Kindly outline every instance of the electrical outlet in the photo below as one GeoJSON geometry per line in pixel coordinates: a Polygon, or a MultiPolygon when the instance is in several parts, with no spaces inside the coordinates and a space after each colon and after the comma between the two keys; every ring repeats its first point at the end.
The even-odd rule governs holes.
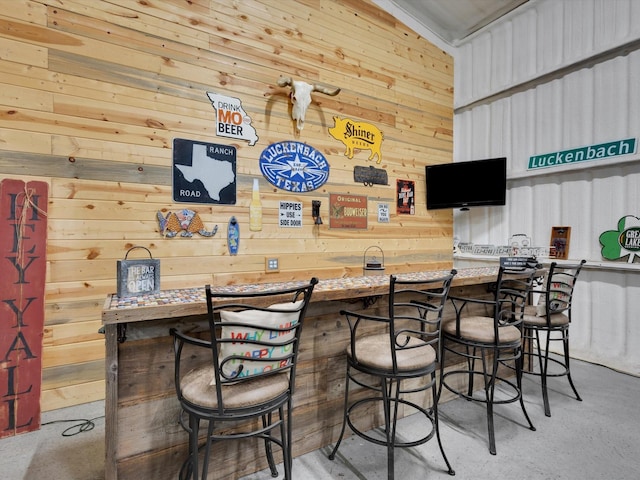
{"type": "Polygon", "coordinates": [[[265,269],[266,273],[274,273],[279,272],[279,259],[277,258],[265,258],[265,269]]]}

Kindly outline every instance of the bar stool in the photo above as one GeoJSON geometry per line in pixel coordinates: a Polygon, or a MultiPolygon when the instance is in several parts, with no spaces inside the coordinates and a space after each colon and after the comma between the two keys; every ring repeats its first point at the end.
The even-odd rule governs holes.
{"type": "Polygon", "coordinates": [[[452,270],[449,274],[428,280],[404,280],[394,275],[390,275],[388,316],[375,316],[359,312],[341,311],[348,321],[350,332],[350,340],[347,350],[347,364],[343,421],[339,438],[328,457],[333,461],[344,436],[346,426],[363,439],[387,448],[388,479],[394,479],[394,449],[398,447],[412,447],[426,443],[435,435],[450,476],[455,474],[442,447],[439,430],[436,379],[437,363],[440,357],[440,327],[444,308],[452,281],[457,271],[452,270]],[[403,410],[415,410],[425,417],[429,427],[422,437],[414,440],[402,441],[397,437],[397,422],[401,406],[403,410]],[[384,416],[383,438],[361,430],[355,424],[358,413],[367,412],[370,407],[381,405],[384,416]],[[402,396],[431,390],[431,408],[426,408],[402,396]],[[351,383],[362,388],[350,390],[351,383]],[[350,395],[358,399],[352,402],[350,395]]]}
{"type": "Polygon", "coordinates": [[[494,299],[465,298],[450,296],[456,315],[455,319],[445,321],[442,326],[443,340],[443,348],[440,369],[441,382],[439,396],[443,387],[465,399],[486,404],[490,454],[496,455],[496,449],[493,414],[494,405],[519,401],[523,412],[531,431],[535,429],[526,411],[521,392],[522,366],[522,322],[525,306],[538,267],[508,268],[501,266],[497,276],[494,299]],[[464,359],[461,367],[456,366],[445,371],[446,356],[458,356],[464,359]],[[505,364],[515,369],[515,382],[502,376],[498,366],[505,364]],[[505,397],[496,398],[495,392],[496,382],[499,382],[509,390],[505,397]],[[474,393],[474,380],[477,376],[481,379],[482,390],[474,393]],[[467,388],[460,387],[461,375],[467,388]]]}
{"type": "Polygon", "coordinates": [[[577,400],[582,401],[572,380],[570,370],[569,343],[569,329],[571,322],[573,296],[577,278],[586,260],[583,259],[580,263],[574,264],[552,262],[547,275],[544,289],[534,291],[540,294],[537,306],[526,306],[523,321],[525,342],[535,345],[535,350],[525,350],[525,359],[523,373],[540,376],[545,416],[551,416],[549,403],[547,381],[548,377],[555,377],[566,376],[577,400]],[[550,357],[550,345],[551,341],[561,341],[563,349],[563,360],[550,357]],[[553,372],[549,372],[549,361],[556,367],[553,372]],[[537,357],[538,369],[535,369],[535,361],[537,357]]]}
{"type": "Polygon", "coordinates": [[[215,441],[256,437],[264,441],[267,459],[273,476],[278,476],[272,451],[273,442],[282,449],[285,480],[292,480],[292,455],[291,451],[292,425],[292,402],[300,336],[304,317],[317,279],[313,277],[309,283],[275,290],[250,293],[232,293],[212,290],[210,286],[206,287],[210,340],[191,336],[172,327],[170,331],[174,339],[175,365],[175,387],[181,408],[188,417],[187,425],[181,415],[180,422],[189,435],[189,455],[182,465],[179,478],[197,480],[199,473],[200,453],[204,450],[201,479],[207,478],[212,445],[215,441]],[[204,443],[200,444],[200,424],[207,421],[206,437],[204,443]],[[205,361],[194,367],[195,359],[204,357],[205,361]],[[184,374],[183,362],[190,369],[184,374]],[[219,428],[225,421],[228,428],[219,428]],[[279,437],[273,434],[279,430],[279,437]]]}

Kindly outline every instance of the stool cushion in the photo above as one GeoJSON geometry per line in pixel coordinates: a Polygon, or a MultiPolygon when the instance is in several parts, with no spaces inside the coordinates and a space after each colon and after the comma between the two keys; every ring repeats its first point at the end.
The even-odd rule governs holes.
{"type": "MultiPolygon", "coordinates": [[[[256,376],[246,381],[222,385],[222,394],[224,398],[224,404],[226,408],[242,408],[262,403],[276,398],[286,392],[289,387],[289,377],[287,373],[279,373],[271,375],[256,376]]],[[[209,408],[216,408],[218,404],[215,384],[211,385],[211,379],[214,375],[213,365],[203,365],[192,370],[184,376],[181,382],[181,387],[184,398],[189,402],[209,408]]]]}
{"type": "MultiPolygon", "coordinates": [[[[362,337],[356,340],[356,345],[357,359],[359,363],[372,368],[391,372],[393,368],[390,346],[390,339],[388,334],[380,334],[362,337]]],[[[422,340],[411,336],[406,348],[396,350],[396,356],[397,366],[399,371],[409,371],[422,369],[436,362],[436,353],[432,346],[422,340]]],[[[347,355],[352,358],[351,344],[347,348],[347,355]]]]}
{"type": "MultiPolygon", "coordinates": [[[[490,344],[495,344],[496,341],[494,333],[494,319],[490,317],[475,316],[465,317],[460,319],[460,339],[490,344]]],[[[508,325],[499,328],[499,339],[500,343],[512,343],[521,340],[521,332],[517,327],[508,325]]],[[[442,323],[442,330],[447,334],[456,337],[456,319],[450,319],[442,323]]]]}
{"type": "MultiPolygon", "coordinates": [[[[533,306],[527,306],[525,309],[525,313],[523,318],[523,322],[525,326],[543,327],[547,325],[547,320],[546,316],[538,316],[537,307],[533,306]]],[[[569,320],[568,316],[561,313],[552,313],[550,316],[550,322],[551,326],[557,327],[569,325],[569,320]]]]}

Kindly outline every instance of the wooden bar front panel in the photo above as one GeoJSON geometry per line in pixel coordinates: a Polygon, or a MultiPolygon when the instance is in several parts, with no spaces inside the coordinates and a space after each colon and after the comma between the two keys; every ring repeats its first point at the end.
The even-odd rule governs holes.
{"type": "MultiPolygon", "coordinates": [[[[106,324],[108,352],[116,352],[117,360],[109,362],[112,375],[108,379],[107,399],[116,402],[117,407],[107,409],[107,480],[132,480],[151,478],[157,480],[177,478],[178,471],[187,454],[187,434],[178,423],[180,411],[174,388],[174,360],[169,328],[175,324],[186,330],[204,329],[205,316],[191,315],[184,318],[156,319],[128,323],[126,329],[127,341],[118,344],[118,324],[106,324]],[[117,373],[112,369],[117,365],[117,373]]],[[[341,427],[346,363],[345,352],[349,336],[348,324],[339,314],[340,309],[363,310],[363,298],[312,301],[304,324],[294,400],[293,453],[297,456],[318,449],[335,441],[341,427]]],[[[222,442],[216,445],[211,467],[211,479],[233,479],[267,467],[263,444],[250,440],[222,442]]],[[[486,282],[476,285],[463,285],[451,289],[458,295],[481,297],[488,295],[486,282]]],[[[363,427],[374,428],[382,423],[381,411],[371,411],[366,417],[358,419],[363,427]]],[[[384,294],[366,311],[384,315],[387,307],[387,298],[384,294]]],[[[449,305],[446,316],[453,316],[453,310],[449,305]]],[[[452,397],[444,395],[443,402],[452,397]]],[[[421,403],[429,404],[425,397],[421,403]]]]}

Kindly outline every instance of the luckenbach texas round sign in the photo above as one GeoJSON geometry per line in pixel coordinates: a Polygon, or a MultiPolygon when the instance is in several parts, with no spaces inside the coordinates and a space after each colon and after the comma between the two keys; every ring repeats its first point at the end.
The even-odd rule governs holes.
{"type": "Polygon", "coordinates": [[[300,142],[286,141],[271,144],[262,151],[259,161],[260,168],[263,175],[269,182],[278,188],[293,192],[305,192],[315,190],[327,182],[329,175],[329,165],[323,154],[309,145],[300,142]]]}

